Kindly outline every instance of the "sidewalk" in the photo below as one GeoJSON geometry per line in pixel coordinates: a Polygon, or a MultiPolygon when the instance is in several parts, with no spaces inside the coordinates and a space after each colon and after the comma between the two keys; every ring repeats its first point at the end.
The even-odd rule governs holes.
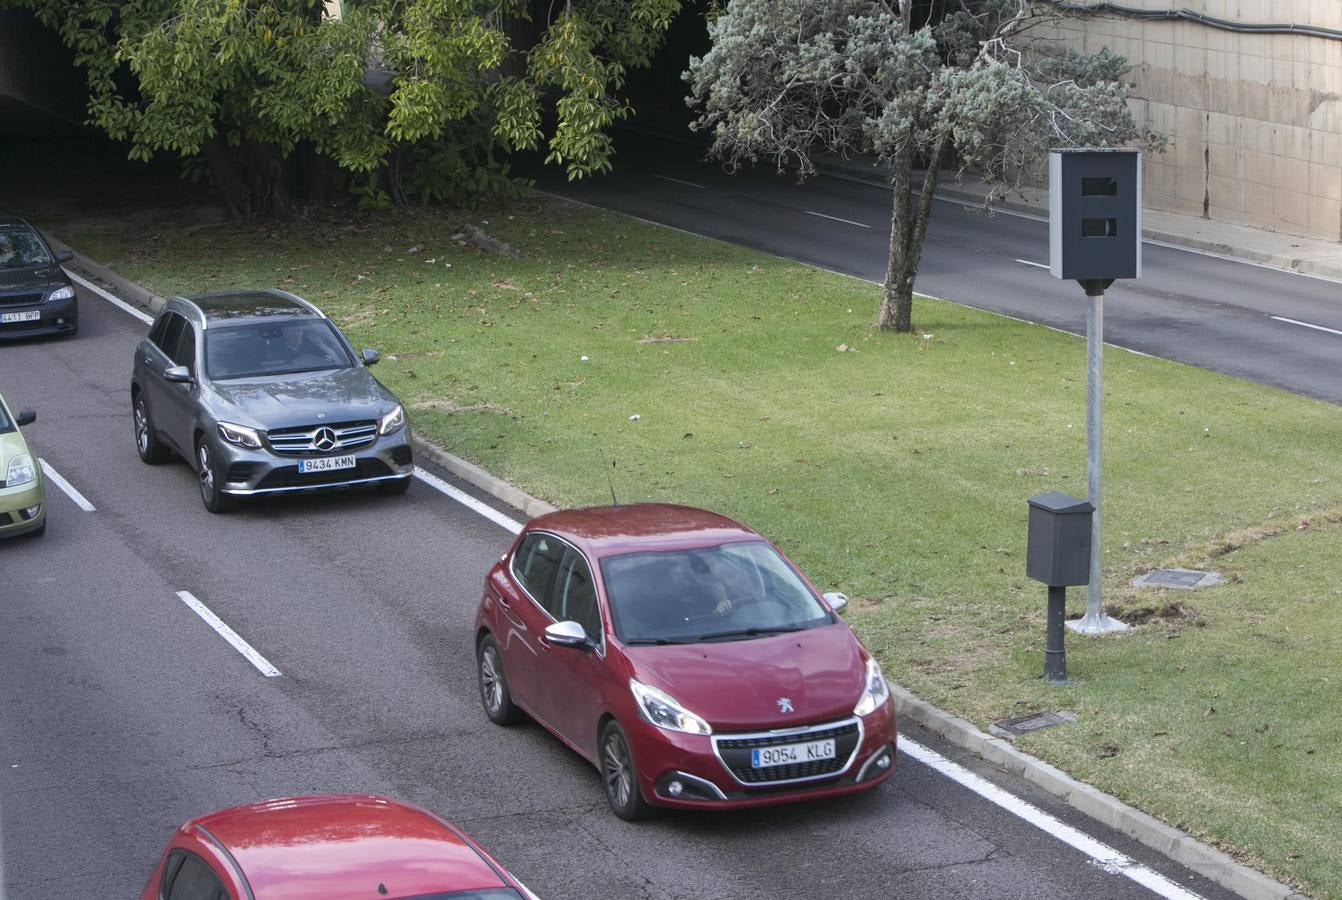
{"type": "MultiPolygon", "coordinates": [[[[1144,237],[1148,240],[1245,260],[1300,273],[1342,280],[1342,244],[1213,221],[1199,217],[1147,208],[1143,210],[1144,237]]],[[[883,169],[871,159],[854,157],[846,159],[834,154],[826,154],[815,158],[817,171],[831,176],[887,186],[888,180],[883,169]]],[[[937,188],[938,197],[962,201],[967,204],[981,206],[990,188],[984,181],[969,176],[958,182],[944,172],[937,188]]],[[[991,204],[993,208],[1039,216],[1046,219],[1048,215],[1048,194],[1046,190],[1027,189],[991,204]]],[[[921,186],[922,171],[915,173],[914,186],[921,186]]]]}

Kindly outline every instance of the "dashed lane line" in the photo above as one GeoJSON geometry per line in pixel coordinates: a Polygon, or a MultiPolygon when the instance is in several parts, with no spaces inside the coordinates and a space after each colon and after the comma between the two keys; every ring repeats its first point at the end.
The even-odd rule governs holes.
{"type": "Polygon", "coordinates": [[[415,476],[423,482],[514,534],[520,533],[522,524],[446,482],[442,479],[416,465],[415,476]]]}
{"type": "Polygon", "coordinates": [[[276,677],[283,674],[203,603],[188,591],[178,591],[177,596],[181,600],[253,665],[265,677],[276,677]]]}
{"type": "Polygon", "coordinates": [[[869,229],[869,225],[851,220],[809,210],[803,210],[806,214],[862,228],[869,229]]]}
{"type": "Polygon", "coordinates": [[[1277,315],[1269,315],[1268,318],[1281,322],[1336,335],[1342,336],[1342,330],[1334,329],[1277,315]]]}
{"type": "Polygon", "coordinates": [[[96,511],[96,507],[89,501],[50,465],[46,460],[39,458],[39,463],[47,479],[57,485],[81,509],[86,512],[96,511]]]}

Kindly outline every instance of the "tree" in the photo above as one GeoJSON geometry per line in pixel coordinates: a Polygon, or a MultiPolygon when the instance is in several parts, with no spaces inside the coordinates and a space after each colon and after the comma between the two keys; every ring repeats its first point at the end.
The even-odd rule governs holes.
{"type": "Polygon", "coordinates": [[[346,0],[342,18],[326,16],[322,0],[0,0],[0,6],[26,8],[61,35],[88,76],[90,123],[129,143],[131,158],[147,159],[162,151],[202,162],[237,220],[291,213],[294,159],[298,149],[365,179],[365,191],[377,190],[379,173],[387,173],[392,199],[402,200],[403,154],[420,167],[415,185],[422,197],[444,197],[452,192],[433,179],[470,179],[478,168],[495,166],[492,153],[548,145],[547,161],[565,166],[571,179],[609,168],[612,150],[606,129],[629,110],[617,97],[628,66],[647,65],[683,0],[575,0],[529,3],[524,0],[346,0]],[[529,47],[512,46],[534,8],[545,13],[529,47]],[[542,130],[542,102],[548,94],[555,96],[555,126],[547,141],[542,130]],[[368,72],[377,65],[390,70],[389,91],[370,88],[368,72]]]}
{"type": "Polygon", "coordinates": [[[910,332],[913,287],[940,169],[953,156],[999,186],[1018,186],[1050,148],[1061,146],[1161,145],[1161,139],[1134,121],[1128,107],[1128,87],[1119,80],[1128,70],[1125,60],[1105,50],[1093,55],[1059,54],[1043,42],[1029,40],[1032,27],[1055,17],[1034,0],[946,0],[950,10],[938,21],[913,28],[914,0],[733,0],[710,26],[711,50],[702,58],[692,58],[684,77],[693,91],[687,102],[700,111],[693,127],[712,132],[711,153],[732,168],[764,157],[804,178],[814,173],[813,153],[874,155],[886,166],[893,191],[892,225],[887,273],[876,324],[883,329],[910,332]],[[911,188],[917,162],[927,166],[916,201],[911,188]]]}

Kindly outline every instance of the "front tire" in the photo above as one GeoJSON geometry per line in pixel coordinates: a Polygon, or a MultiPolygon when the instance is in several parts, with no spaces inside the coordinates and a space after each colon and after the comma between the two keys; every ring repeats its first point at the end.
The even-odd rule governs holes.
{"type": "Polygon", "coordinates": [[[159,441],[148,413],[143,396],[137,394],[133,402],[133,427],[137,450],[140,459],[147,464],[159,464],[166,461],[170,454],[168,448],[159,441]]]}
{"type": "Polygon", "coordinates": [[[634,821],[645,817],[651,812],[651,808],[642,795],[636,767],[625,734],[618,724],[612,720],[602,729],[598,747],[598,758],[604,789],[612,812],[619,818],[626,821],[634,821]]]}
{"type": "Polygon", "coordinates": [[[503,726],[514,724],[522,718],[522,712],[512,701],[497,644],[491,636],[486,636],[480,643],[477,658],[477,673],[482,704],[487,715],[494,724],[503,726]]]}
{"type": "Polygon", "coordinates": [[[213,451],[206,439],[202,437],[196,442],[196,462],[198,469],[200,492],[204,506],[211,513],[224,513],[234,506],[234,498],[223,492],[223,481],[215,460],[213,451]]]}

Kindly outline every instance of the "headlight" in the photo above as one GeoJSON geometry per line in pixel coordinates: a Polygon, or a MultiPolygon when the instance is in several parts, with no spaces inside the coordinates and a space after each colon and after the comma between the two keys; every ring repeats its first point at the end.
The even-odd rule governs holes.
{"type": "Polygon", "coordinates": [[[227,423],[220,422],[217,426],[217,430],[220,437],[227,442],[246,448],[257,449],[261,448],[261,442],[258,432],[254,429],[227,423]]]}
{"type": "Polygon", "coordinates": [[[71,299],[75,297],[75,292],[72,286],[67,285],[53,291],[47,298],[48,301],[58,301],[71,299]]]}
{"type": "Polygon", "coordinates": [[[5,482],[6,487],[12,487],[28,483],[36,479],[36,470],[31,457],[26,454],[20,454],[11,459],[8,466],[5,482]]]}
{"type": "Polygon", "coordinates": [[[854,714],[860,716],[868,715],[878,709],[889,697],[888,685],[883,677],[880,667],[875,658],[869,658],[866,665],[865,687],[863,693],[854,709],[854,714]]]}
{"type": "Polygon", "coordinates": [[[636,702],[640,715],[653,724],[666,730],[705,735],[711,734],[711,728],[705,720],[686,709],[673,698],[657,688],[645,685],[634,679],[630,679],[629,685],[636,702]]]}
{"type": "Polygon", "coordinates": [[[405,423],[405,417],[403,407],[399,405],[381,418],[379,426],[379,433],[382,435],[387,435],[392,433],[401,428],[405,423]]]}

